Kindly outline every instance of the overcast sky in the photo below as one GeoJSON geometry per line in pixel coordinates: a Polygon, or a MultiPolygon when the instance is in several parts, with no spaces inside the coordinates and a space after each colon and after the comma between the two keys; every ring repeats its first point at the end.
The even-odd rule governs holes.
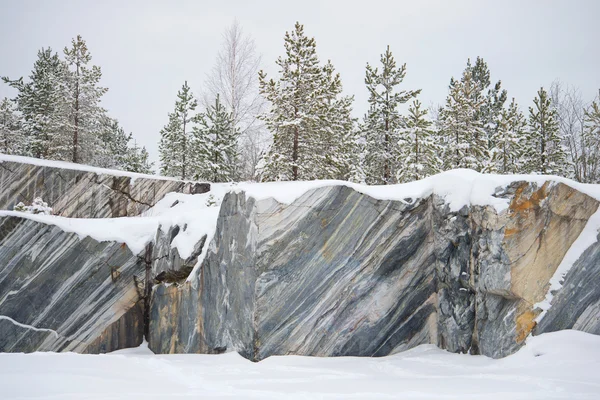
{"type": "MultiPolygon", "coordinates": [[[[126,1],[44,1],[0,0],[0,75],[15,78],[29,75],[38,49],[49,46],[60,51],[79,33],[86,40],[95,64],[102,68],[104,86],[110,88],[102,103],[140,143],[147,147],[153,160],[158,159],[157,148],[160,128],[167,122],[167,113],[172,111],[177,90],[186,79],[196,94],[200,94],[206,74],[211,68],[220,45],[222,32],[237,18],[245,32],[253,37],[262,56],[264,69],[271,75],[276,72],[274,60],[283,53],[283,35],[298,21],[304,24],[306,34],[316,37],[318,54],[322,61],[330,59],[341,75],[346,93],[355,95],[354,114],[362,117],[367,107],[364,73],[366,62],[376,63],[388,43],[398,63],[407,63],[407,76],[404,84],[407,89],[422,89],[421,100],[425,105],[444,102],[450,77],[460,75],[468,58],[482,57],[488,62],[494,82],[500,78],[510,97],[515,97],[523,109],[527,109],[540,86],[549,86],[554,79],[579,87],[585,100],[592,100],[600,87],[600,0],[541,1],[513,0],[416,1],[307,1],[126,1]]],[[[0,82],[0,98],[14,95],[13,90],[0,82]]]]}

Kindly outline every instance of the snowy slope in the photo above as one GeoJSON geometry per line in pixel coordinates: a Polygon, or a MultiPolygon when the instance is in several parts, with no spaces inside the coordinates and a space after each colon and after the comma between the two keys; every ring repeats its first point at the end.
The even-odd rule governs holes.
{"type": "Polygon", "coordinates": [[[317,358],[290,356],[272,357],[259,363],[251,363],[235,353],[219,355],[152,355],[147,348],[129,349],[106,355],[83,355],[67,353],[0,354],[0,399],[78,399],[243,399],[247,398],[266,399],[479,399],[600,399],[600,337],[576,331],[562,331],[530,338],[527,346],[514,355],[497,361],[484,357],[448,353],[431,345],[424,345],[396,355],[380,358],[317,358]]]}

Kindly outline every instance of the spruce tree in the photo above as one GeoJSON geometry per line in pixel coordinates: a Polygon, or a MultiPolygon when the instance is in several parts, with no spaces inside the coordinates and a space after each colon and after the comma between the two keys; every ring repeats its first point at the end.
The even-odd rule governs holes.
{"type": "Polygon", "coordinates": [[[124,160],[128,155],[129,149],[128,144],[132,139],[132,133],[127,134],[123,128],[119,124],[117,120],[106,116],[101,120],[98,134],[99,138],[99,144],[91,164],[105,168],[109,168],[122,169],[124,164],[124,160]]]}
{"type": "Polygon", "coordinates": [[[441,162],[439,156],[441,148],[438,143],[434,133],[431,129],[432,122],[426,119],[427,110],[421,108],[421,103],[416,99],[409,108],[408,115],[406,119],[406,127],[402,133],[399,145],[400,150],[399,169],[397,175],[398,182],[407,182],[420,179],[438,173],[441,162]]]}
{"type": "Polygon", "coordinates": [[[474,65],[469,59],[460,81],[451,79],[446,106],[440,114],[442,141],[448,144],[444,153],[444,168],[469,168],[484,172],[496,172],[497,164],[494,157],[498,152],[496,140],[502,111],[507,98],[506,90],[502,89],[500,80],[491,87],[490,72],[486,62],[478,56],[474,65]]]}
{"type": "Polygon", "coordinates": [[[193,129],[193,161],[195,173],[194,178],[216,182],[230,182],[235,180],[238,164],[238,157],[237,144],[239,136],[239,131],[235,126],[232,113],[227,111],[220,101],[220,96],[217,94],[214,105],[209,106],[205,113],[200,114],[195,118],[198,123],[193,129]]]}
{"type": "Polygon", "coordinates": [[[41,158],[56,158],[52,146],[65,131],[67,121],[64,109],[59,102],[65,68],[57,53],[53,52],[51,48],[42,48],[38,54],[27,83],[21,78],[12,81],[7,77],[2,77],[3,81],[18,91],[15,101],[17,105],[17,109],[21,115],[22,128],[26,143],[26,147],[21,150],[21,154],[41,158]]]}
{"type": "Polygon", "coordinates": [[[494,171],[503,174],[514,174],[519,173],[525,170],[527,161],[526,138],[526,128],[527,122],[525,117],[519,109],[514,97],[508,108],[502,110],[498,122],[498,126],[494,133],[493,139],[495,144],[494,148],[491,154],[494,167],[494,171]]]}
{"type": "Polygon", "coordinates": [[[26,142],[22,131],[21,126],[14,102],[5,97],[0,103],[0,152],[7,154],[21,155],[25,153],[26,142]]]}
{"type": "Polygon", "coordinates": [[[406,74],[406,64],[398,67],[388,46],[385,53],[381,55],[381,70],[367,64],[366,71],[365,83],[369,92],[369,112],[364,126],[368,129],[365,133],[366,151],[368,156],[365,160],[365,166],[366,182],[370,184],[389,184],[395,182],[396,171],[398,170],[398,145],[400,138],[400,131],[404,127],[403,120],[399,113],[398,106],[417,96],[421,90],[398,90],[397,86],[401,84],[406,74]]]}
{"type": "Polygon", "coordinates": [[[145,174],[153,174],[153,164],[149,160],[149,155],[145,147],[139,147],[134,140],[134,143],[128,147],[127,155],[123,158],[122,163],[123,163],[121,168],[126,171],[145,174]]]}
{"type": "Polygon", "coordinates": [[[321,86],[323,99],[322,116],[317,130],[318,136],[319,149],[315,156],[315,168],[320,172],[316,179],[338,179],[347,180],[352,178],[356,173],[355,167],[357,151],[356,144],[357,139],[354,124],[355,120],[351,117],[353,97],[347,96],[342,96],[342,85],[340,77],[329,60],[323,68],[322,82],[321,86]]]}
{"type": "Polygon", "coordinates": [[[174,112],[169,114],[169,122],[161,131],[161,137],[159,145],[159,150],[162,175],[179,177],[182,179],[186,179],[193,175],[193,171],[190,171],[190,165],[192,161],[192,148],[189,143],[190,142],[191,130],[190,124],[193,120],[193,113],[197,106],[197,103],[186,80],[180,91],[178,91],[174,112]]]}
{"type": "Polygon", "coordinates": [[[588,109],[584,111],[583,145],[582,147],[586,150],[583,154],[584,158],[583,163],[585,170],[583,175],[585,176],[588,183],[600,183],[600,106],[598,101],[594,101],[588,109]]]}
{"type": "Polygon", "coordinates": [[[316,39],[307,37],[301,24],[296,23],[294,31],[285,33],[284,44],[287,57],[280,57],[276,62],[280,69],[279,80],[268,79],[263,71],[259,72],[260,93],[272,104],[269,112],[261,116],[267,127],[273,134],[273,143],[264,159],[263,180],[299,180],[333,178],[345,174],[347,167],[346,156],[339,158],[339,145],[345,151],[352,140],[348,136],[353,123],[349,112],[352,98],[342,97],[341,81],[330,62],[321,67],[316,52],[316,39]]]}
{"type": "Polygon", "coordinates": [[[538,96],[534,100],[534,107],[529,107],[529,142],[530,153],[529,172],[533,172],[543,174],[549,174],[564,175],[566,171],[566,155],[561,143],[559,128],[556,109],[552,105],[551,100],[543,86],[538,92],[538,96]]]}
{"type": "Polygon", "coordinates": [[[73,41],[70,48],[65,47],[64,52],[66,68],[64,72],[61,95],[59,106],[63,106],[67,115],[68,124],[66,128],[70,135],[67,140],[58,140],[54,147],[59,154],[60,159],[67,160],[77,163],[90,163],[100,144],[98,136],[101,120],[107,111],[100,106],[101,98],[109,90],[98,85],[102,76],[100,67],[90,64],[92,58],[85,42],[79,34],[73,41]]]}
{"type": "Polygon", "coordinates": [[[440,133],[445,137],[444,141],[446,145],[444,149],[444,169],[463,168],[469,168],[478,171],[482,171],[488,159],[488,143],[482,118],[478,118],[485,100],[476,93],[480,91],[479,84],[473,78],[472,72],[468,65],[460,81],[451,79],[446,105],[442,110],[440,115],[442,132],[440,133]]]}

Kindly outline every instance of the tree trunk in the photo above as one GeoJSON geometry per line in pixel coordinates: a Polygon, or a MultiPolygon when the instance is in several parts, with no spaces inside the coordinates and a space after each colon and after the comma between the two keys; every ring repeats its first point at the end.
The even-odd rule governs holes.
{"type": "Polygon", "coordinates": [[[75,125],[73,140],[73,153],[72,162],[77,164],[78,160],[78,151],[79,129],[79,99],[80,93],[79,82],[80,68],[80,64],[81,63],[77,62],[76,66],[76,75],[75,98],[75,104],[74,127],[75,125]]]}
{"type": "MultiPolygon", "coordinates": [[[[293,164],[292,169],[292,180],[297,182],[298,178],[298,169],[297,162],[298,158],[299,136],[299,130],[297,124],[295,127],[293,142],[293,146],[292,159],[293,164]]],[[[298,112],[297,107],[295,107],[295,112],[296,118],[298,112]]]]}
{"type": "Polygon", "coordinates": [[[183,124],[183,129],[182,148],[183,146],[182,153],[182,179],[185,180],[186,178],[186,159],[187,147],[186,138],[187,140],[186,133],[186,117],[184,113],[183,124]]]}

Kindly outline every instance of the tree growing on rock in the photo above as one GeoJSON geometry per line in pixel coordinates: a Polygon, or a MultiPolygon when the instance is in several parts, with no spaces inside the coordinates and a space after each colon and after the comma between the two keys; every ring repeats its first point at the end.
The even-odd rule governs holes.
{"type": "Polygon", "coordinates": [[[228,112],[220,101],[220,96],[217,95],[214,104],[208,107],[205,113],[199,114],[196,118],[197,125],[193,129],[192,145],[193,149],[194,178],[216,182],[229,182],[234,181],[237,174],[238,160],[238,143],[239,131],[235,126],[232,113],[228,112]]]}
{"type": "Polygon", "coordinates": [[[7,154],[24,154],[26,147],[26,143],[21,126],[19,118],[16,111],[16,108],[13,102],[7,98],[4,98],[0,103],[0,152],[7,154]]]}
{"type": "Polygon", "coordinates": [[[161,137],[159,144],[159,148],[161,167],[161,175],[177,177],[185,180],[193,175],[191,167],[193,160],[192,147],[190,144],[192,130],[190,125],[193,120],[195,110],[198,104],[193,95],[186,80],[181,89],[178,91],[174,111],[169,114],[169,122],[163,128],[160,133],[161,137]]]}
{"type": "Polygon", "coordinates": [[[487,160],[487,153],[488,144],[483,122],[478,116],[484,103],[484,99],[475,94],[480,90],[469,66],[463,73],[461,80],[451,79],[448,95],[445,106],[441,112],[441,133],[444,137],[444,169],[463,168],[469,168],[478,171],[482,170],[487,160]]]}
{"type": "Polygon", "coordinates": [[[495,145],[491,154],[492,160],[495,166],[495,171],[502,174],[516,174],[522,172],[526,167],[527,159],[526,140],[526,132],[527,120],[519,108],[514,97],[508,108],[502,110],[498,123],[497,129],[494,133],[494,141],[495,145]]]}
{"type": "Polygon", "coordinates": [[[218,95],[222,106],[232,114],[234,126],[239,132],[238,144],[239,162],[236,179],[245,180],[257,180],[257,168],[260,160],[269,143],[269,134],[258,117],[264,110],[266,106],[266,102],[259,92],[257,76],[261,61],[252,38],[245,33],[238,22],[234,21],[232,25],[224,32],[222,44],[215,63],[205,82],[205,92],[203,97],[205,110],[212,107],[218,95]]]}
{"type": "Polygon", "coordinates": [[[307,37],[301,24],[296,23],[294,30],[285,34],[284,43],[287,56],[278,58],[276,63],[280,67],[279,78],[267,80],[266,72],[259,71],[259,84],[260,92],[271,105],[270,110],[260,117],[273,135],[273,143],[263,160],[262,175],[263,180],[301,180],[335,178],[344,173],[347,163],[332,152],[332,149],[346,149],[350,140],[349,135],[353,123],[349,111],[353,99],[341,95],[342,90],[340,78],[329,61],[325,66],[321,66],[317,56],[315,39],[307,37]]]}
{"type": "Polygon", "coordinates": [[[369,92],[369,103],[370,107],[363,126],[364,130],[365,148],[364,170],[367,184],[386,184],[395,183],[396,172],[399,168],[400,157],[398,145],[401,140],[401,132],[405,125],[404,121],[397,108],[418,95],[421,90],[399,90],[398,86],[403,82],[406,74],[406,63],[398,67],[388,45],[385,53],[381,55],[381,69],[367,64],[366,71],[365,83],[369,92]]]}
{"type": "Polygon", "coordinates": [[[600,183],[600,100],[593,102],[589,108],[585,110],[584,117],[583,142],[584,148],[588,150],[584,153],[585,157],[582,163],[584,171],[582,175],[585,176],[587,182],[592,183],[600,183]]]}
{"type": "Polygon", "coordinates": [[[56,151],[63,154],[62,159],[68,159],[75,163],[88,163],[92,160],[99,145],[98,133],[99,129],[99,122],[107,111],[100,106],[101,98],[109,90],[98,85],[102,76],[100,67],[90,64],[92,58],[85,42],[79,34],[72,42],[71,47],[65,47],[64,52],[66,69],[64,68],[59,107],[64,107],[67,119],[67,131],[71,133],[69,141],[61,141],[55,145],[56,151]]]}
{"type": "Polygon", "coordinates": [[[566,154],[563,148],[560,135],[556,109],[552,105],[551,100],[546,90],[542,87],[537,93],[537,97],[534,100],[534,107],[529,107],[529,115],[528,150],[529,155],[528,172],[533,172],[543,174],[549,174],[564,175],[567,169],[566,154]]]}
{"type": "Polygon", "coordinates": [[[62,82],[65,72],[65,66],[59,55],[50,48],[43,48],[37,52],[37,57],[27,83],[22,77],[13,81],[7,77],[2,78],[4,82],[18,91],[15,101],[18,111],[21,115],[21,122],[24,138],[24,142],[19,154],[47,159],[60,159],[56,153],[54,147],[56,143],[61,141],[67,124],[65,111],[61,99],[62,82]]]}
{"type": "Polygon", "coordinates": [[[422,108],[419,101],[415,100],[409,108],[408,114],[406,118],[406,127],[403,131],[400,140],[399,146],[400,150],[399,165],[397,176],[397,182],[407,182],[420,179],[440,172],[439,168],[441,164],[441,160],[439,156],[441,148],[437,142],[437,138],[431,128],[432,122],[426,119],[427,110],[422,108]]]}

